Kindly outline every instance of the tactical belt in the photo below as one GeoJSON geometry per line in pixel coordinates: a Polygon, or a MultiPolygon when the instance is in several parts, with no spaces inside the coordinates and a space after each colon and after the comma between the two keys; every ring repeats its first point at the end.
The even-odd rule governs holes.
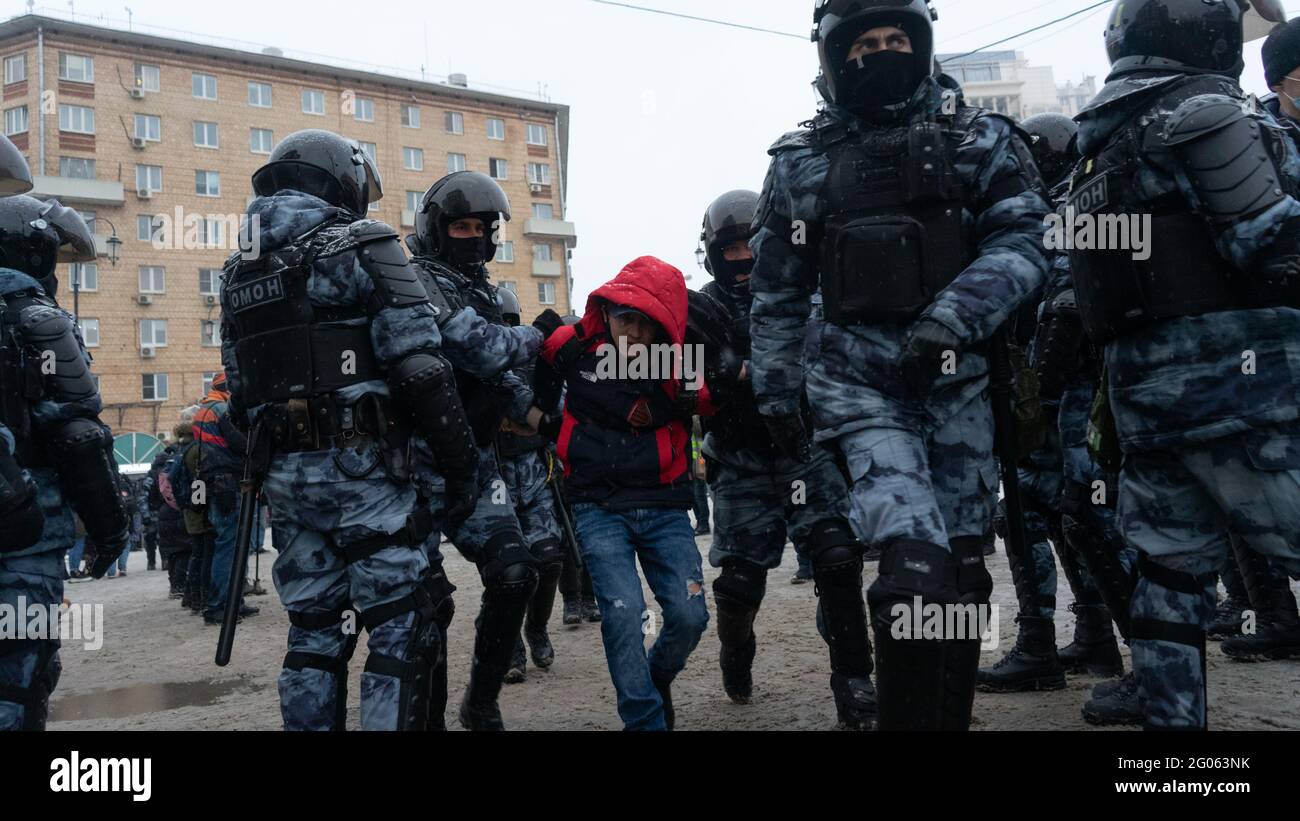
{"type": "Polygon", "coordinates": [[[356,448],[368,443],[381,440],[389,431],[389,399],[372,393],[351,404],[337,403],[332,393],[307,399],[295,399],[271,405],[266,412],[273,414],[272,436],[276,451],[280,453],[310,452],[335,448],[356,448]]]}

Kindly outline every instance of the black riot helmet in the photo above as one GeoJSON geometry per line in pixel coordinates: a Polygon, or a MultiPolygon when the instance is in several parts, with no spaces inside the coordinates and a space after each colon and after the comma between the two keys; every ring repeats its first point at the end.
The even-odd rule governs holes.
{"type": "Polygon", "coordinates": [[[815,0],[813,38],[818,45],[823,95],[831,102],[858,113],[904,102],[910,98],[925,77],[932,75],[935,63],[934,37],[932,23],[937,17],[927,0],[815,0]],[[897,26],[907,33],[912,45],[912,54],[883,51],[877,54],[891,55],[875,61],[869,58],[851,64],[846,60],[854,41],[867,30],[883,26],[897,26]]]}
{"type": "Polygon", "coordinates": [[[261,196],[269,196],[286,189],[315,196],[334,206],[343,208],[357,215],[365,214],[369,204],[380,200],[383,195],[380,175],[372,160],[356,142],[324,130],[306,129],[289,134],[275,146],[267,163],[253,173],[252,179],[254,191],[261,196]]]}
{"type": "Polygon", "coordinates": [[[55,275],[57,263],[65,262],[87,262],[97,259],[93,235],[83,219],[76,211],[63,206],[56,200],[43,201],[26,195],[0,197],[0,266],[20,271],[38,280],[48,295],[54,298],[59,283],[55,275]]]}
{"type": "Polygon", "coordinates": [[[522,316],[521,307],[516,294],[508,288],[502,287],[497,287],[496,292],[498,305],[503,318],[507,325],[517,327],[522,324],[522,316]]]}
{"type": "Polygon", "coordinates": [[[1123,0],[1117,2],[1109,18],[1105,32],[1105,41],[1113,77],[1131,72],[1159,70],[1189,73],[1217,73],[1237,78],[1243,70],[1243,16],[1248,4],[1243,0],[1123,0]]]}
{"type": "Polygon", "coordinates": [[[1035,162],[1049,189],[1057,186],[1078,160],[1077,145],[1078,125],[1070,118],[1058,113],[1043,113],[1031,117],[1021,122],[1021,127],[1031,138],[1030,149],[1035,162]]]}
{"type": "Polygon", "coordinates": [[[730,293],[748,292],[748,281],[738,282],[738,278],[749,274],[753,266],[753,259],[726,261],[723,251],[727,246],[737,241],[748,241],[753,234],[752,224],[758,207],[759,195],[749,190],[733,190],[722,195],[713,201],[705,211],[700,239],[704,252],[704,267],[724,290],[730,293]]]}
{"type": "Polygon", "coordinates": [[[497,182],[483,173],[474,171],[460,171],[448,175],[435,182],[424,194],[415,218],[414,250],[421,254],[441,259],[463,269],[476,270],[495,256],[499,220],[511,220],[509,199],[497,182]],[[483,222],[484,238],[451,239],[447,230],[454,221],[473,217],[483,222]]]}
{"type": "Polygon", "coordinates": [[[19,149],[6,137],[0,136],[0,196],[28,193],[33,187],[33,182],[28,164],[19,149]]]}

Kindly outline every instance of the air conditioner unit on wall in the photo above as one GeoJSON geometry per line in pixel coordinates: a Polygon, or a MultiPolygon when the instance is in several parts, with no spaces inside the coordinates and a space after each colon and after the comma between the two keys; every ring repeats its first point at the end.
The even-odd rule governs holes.
{"type": "Polygon", "coordinates": [[[140,349],[140,354],[142,358],[147,359],[156,358],[156,348],[149,346],[145,346],[140,349]]]}
{"type": "Polygon", "coordinates": [[[139,294],[137,298],[138,305],[151,305],[153,302],[152,296],[148,294],[139,294]]]}
{"type": "Polygon", "coordinates": [[[144,149],[146,145],[146,139],[139,137],[133,137],[131,140],[132,147],[136,149],[144,149]]]}
{"type": "Polygon", "coordinates": [[[218,299],[217,295],[205,294],[203,297],[204,304],[208,306],[214,306],[218,304],[218,299]]]}
{"type": "Polygon", "coordinates": [[[145,96],[145,92],[140,88],[134,88],[130,90],[130,95],[132,99],[139,100],[143,100],[145,96]]]}
{"type": "Polygon", "coordinates": [[[543,185],[535,183],[530,183],[529,188],[531,193],[541,193],[543,189],[543,185]]]}
{"type": "Polygon", "coordinates": [[[136,193],[138,198],[143,200],[152,199],[154,193],[149,189],[138,189],[136,193]]]}

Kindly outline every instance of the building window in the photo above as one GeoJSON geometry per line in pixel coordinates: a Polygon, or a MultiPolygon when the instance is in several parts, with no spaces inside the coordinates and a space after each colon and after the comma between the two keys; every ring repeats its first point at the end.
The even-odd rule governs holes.
{"type": "Polygon", "coordinates": [[[502,281],[497,284],[498,288],[507,290],[517,295],[517,287],[515,281],[502,281]]]}
{"type": "Polygon", "coordinates": [[[488,139],[497,140],[505,140],[506,137],[505,124],[504,120],[496,118],[488,118],[486,122],[488,139]]]}
{"type": "Polygon", "coordinates": [[[527,125],[527,134],[526,141],[528,145],[541,146],[546,146],[548,143],[548,130],[545,125],[535,124],[531,123],[527,125]]]}
{"type": "Polygon", "coordinates": [[[249,81],[248,86],[248,105],[256,107],[263,107],[268,108],[272,107],[272,84],[249,81]]]}
{"type": "Polygon", "coordinates": [[[217,372],[202,372],[202,385],[201,392],[203,396],[207,396],[211,392],[213,383],[217,375],[217,372]]]}
{"type": "Polygon", "coordinates": [[[144,319],[139,321],[141,347],[167,347],[167,319],[144,319]]]}
{"type": "Polygon", "coordinates": [[[553,206],[548,203],[534,203],[532,206],[532,216],[536,219],[541,219],[550,220],[554,218],[553,206]]]}
{"type": "Polygon", "coordinates": [[[219,323],[218,321],[205,320],[201,322],[201,345],[205,347],[219,347],[221,343],[219,323]]]}
{"type": "Polygon", "coordinates": [[[554,283],[544,282],[538,284],[538,295],[539,303],[543,305],[554,305],[556,302],[556,291],[554,283]]]}
{"type": "Polygon", "coordinates": [[[252,153],[261,154],[270,154],[274,144],[273,133],[271,129],[253,128],[250,131],[250,149],[252,153]]]}
{"type": "Polygon", "coordinates": [[[145,141],[161,141],[161,120],[159,116],[142,114],[135,114],[134,119],[134,136],[145,141]]]}
{"type": "Polygon", "coordinates": [[[216,171],[195,170],[195,191],[198,196],[209,197],[220,197],[220,173],[216,171]]]}
{"type": "Polygon", "coordinates": [[[550,244],[543,243],[533,244],[533,257],[534,261],[543,262],[548,262],[552,261],[552,248],[550,244]]]}
{"type": "Polygon", "coordinates": [[[545,185],[549,185],[551,181],[550,174],[550,165],[541,163],[528,163],[528,181],[530,184],[545,185]]]}
{"type": "Polygon", "coordinates": [[[466,169],[466,159],[465,155],[451,152],[448,156],[448,172],[451,173],[463,171],[466,169]]]}
{"type": "Polygon", "coordinates": [[[445,129],[447,133],[457,135],[464,135],[464,120],[463,113],[448,111],[445,116],[445,129]]]}
{"type": "Polygon", "coordinates": [[[161,266],[139,266],[139,292],[145,294],[160,294],[165,293],[165,269],[161,266]]]}
{"type": "Polygon", "coordinates": [[[150,165],[136,165],[136,184],[137,190],[145,190],[157,193],[162,191],[162,167],[150,165]]]}
{"type": "Polygon", "coordinates": [[[214,122],[194,121],[194,146],[215,149],[219,148],[218,124],[214,122]]]}
{"type": "Polygon", "coordinates": [[[358,146],[370,159],[373,163],[378,164],[377,155],[377,145],[372,142],[358,141],[358,146]]]}
{"type": "Polygon", "coordinates": [[[59,126],[61,131],[88,134],[95,134],[94,109],[89,107],[60,104],[59,109],[59,126]]]}
{"type": "Polygon", "coordinates": [[[147,401],[164,401],[169,398],[168,389],[168,375],[157,373],[142,374],[142,400],[147,401]]]}
{"type": "Polygon", "coordinates": [[[199,268],[199,294],[205,296],[220,296],[223,279],[223,273],[222,269],[214,268],[199,268]]]}
{"type": "Polygon", "coordinates": [[[403,105],[401,108],[401,125],[404,127],[419,129],[420,125],[420,108],[415,105],[403,105]]]}
{"type": "Polygon", "coordinates": [[[162,219],[157,215],[137,215],[137,238],[139,241],[152,243],[161,241],[161,233],[163,226],[162,219]]]}
{"type": "Polygon", "coordinates": [[[495,261],[505,263],[512,263],[514,260],[514,247],[512,241],[502,241],[497,248],[497,252],[495,256],[495,261]]]}
{"type": "Polygon", "coordinates": [[[85,292],[97,292],[97,264],[92,262],[70,264],[70,283],[77,285],[77,290],[85,292]]]}
{"type": "Polygon", "coordinates": [[[58,72],[59,79],[77,82],[94,83],[93,58],[88,56],[68,53],[60,53],[58,72]]]}
{"type": "Polygon", "coordinates": [[[489,167],[490,175],[493,179],[500,180],[504,180],[508,179],[508,162],[504,159],[493,158],[489,160],[489,167]]]}
{"type": "Polygon", "coordinates": [[[423,171],[423,153],[422,149],[410,147],[403,147],[403,165],[406,170],[417,171],[423,171]]]}
{"type": "Polygon", "coordinates": [[[134,71],[135,87],[146,92],[160,92],[160,67],[156,65],[140,64],[135,64],[134,71]]]}
{"type": "Polygon", "coordinates": [[[193,96],[197,98],[215,100],[217,99],[217,80],[216,76],[200,73],[192,73],[192,84],[193,96]]]}
{"type": "Polygon", "coordinates": [[[225,220],[219,217],[201,219],[198,224],[199,232],[198,240],[201,247],[218,248],[225,246],[225,232],[226,224],[225,220]]]}
{"type": "Polygon", "coordinates": [[[325,111],[324,96],[324,92],[320,90],[304,89],[302,92],[302,110],[304,113],[323,116],[325,111]]]}
{"type": "Polygon", "coordinates": [[[82,339],[87,348],[93,348],[100,346],[100,324],[98,319],[94,318],[81,318],[79,321],[79,326],[82,339]]]}
{"type": "Polygon", "coordinates": [[[27,132],[29,129],[29,121],[28,108],[25,104],[12,108],[6,109],[4,113],[5,119],[5,134],[10,135],[27,132]]]}
{"type": "Polygon", "coordinates": [[[8,84],[22,81],[26,79],[26,68],[25,53],[14,55],[4,58],[4,83],[8,84]]]}
{"type": "Polygon", "coordinates": [[[406,193],[406,202],[405,209],[412,212],[418,212],[423,193],[419,191],[408,191],[406,193]]]}
{"type": "Polygon", "coordinates": [[[95,160],[90,158],[70,157],[60,157],[60,176],[69,179],[96,179],[95,160]]]}
{"type": "Polygon", "coordinates": [[[365,122],[373,122],[374,118],[374,104],[372,99],[366,98],[355,98],[354,103],[354,120],[365,122]]]}

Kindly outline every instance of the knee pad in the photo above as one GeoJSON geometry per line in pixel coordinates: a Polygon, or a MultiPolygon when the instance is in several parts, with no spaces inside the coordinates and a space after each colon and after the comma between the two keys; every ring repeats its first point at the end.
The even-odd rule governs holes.
{"type": "Polygon", "coordinates": [[[543,566],[552,565],[561,565],[564,557],[560,547],[559,539],[545,538],[529,546],[529,551],[531,555],[538,564],[543,566]]]}
{"type": "Polygon", "coordinates": [[[956,565],[956,589],[962,603],[988,604],[993,587],[993,580],[985,564],[983,552],[983,537],[976,536],[950,538],[952,557],[956,565]]]}
{"type": "Polygon", "coordinates": [[[486,591],[507,586],[528,585],[535,586],[537,581],[537,563],[523,542],[522,535],[516,530],[508,530],[492,535],[483,546],[480,558],[480,573],[486,591]]]}
{"type": "Polygon", "coordinates": [[[861,567],[863,548],[856,538],[847,522],[835,518],[818,521],[813,527],[807,541],[808,546],[807,551],[814,568],[833,568],[854,565],[861,567]]]}
{"type": "Polygon", "coordinates": [[[952,604],[960,599],[957,589],[957,567],[952,554],[939,545],[910,539],[899,539],[883,545],[878,577],[868,590],[868,600],[878,627],[883,622],[887,630],[894,617],[889,613],[894,604],[904,604],[911,608],[918,597],[922,604],[952,604]]]}
{"type": "Polygon", "coordinates": [[[728,599],[737,603],[748,609],[758,610],[765,595],[767,571],[745,562],[728,562],[723,565],[720,573],[713,583],[713,592],[716,599],[728,599]]]}

